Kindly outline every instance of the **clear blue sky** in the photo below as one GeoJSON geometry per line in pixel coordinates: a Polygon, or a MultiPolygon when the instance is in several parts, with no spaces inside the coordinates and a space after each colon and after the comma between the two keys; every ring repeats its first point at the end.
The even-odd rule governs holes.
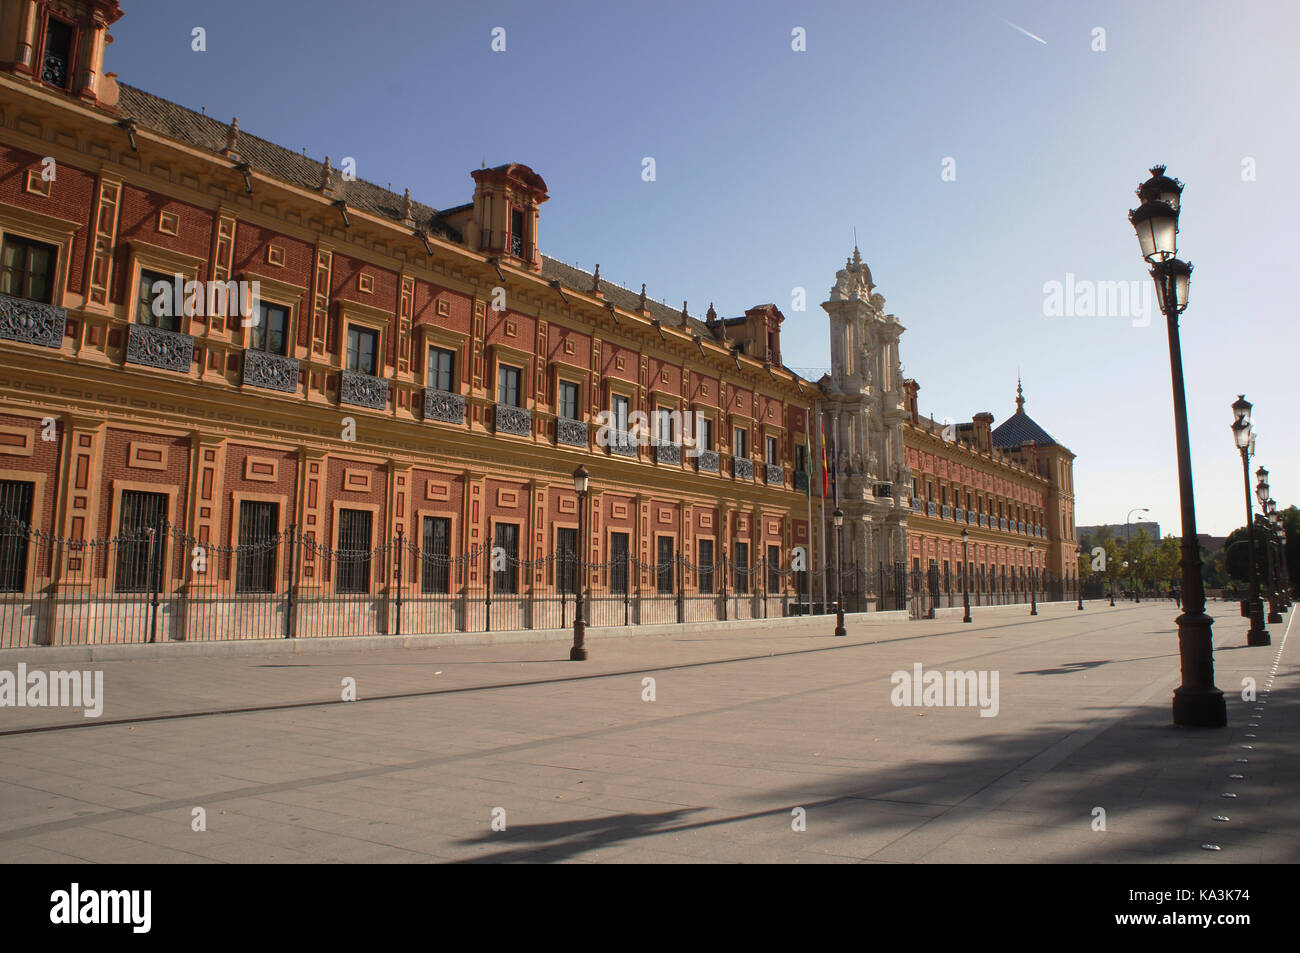
{"type": "Polygon", "coordinates": [[[1293,2],[1087,3],[985,2],[484,3],[125,0],[105,66],[133,84],[317,157],[356,157],[358,175],[444,208],[469,200],[472,168],[509,161],[525,162],[546,178],[552,199],[542,210],[542,251],[605,276],[702,315],[711,300],[725,317],[770,300],[785,311],[784,361],[809,373],[830,363],[823,301],[856,236],[888,308],[908,327],[901,348],[906,373],[920,381],[922,412],[961,420],[988,409],[1001,421],[1013,411],[1017,371],[1023,374],[1029,414],[1075,453],[1079,523],[1121,522],[1130,507],[1147,506],[1167,532],[1180,532],[1167,340],[1161,318],[1136,328],[1132,317],[1047,317],[1043,286],[1053,280],[1149,282],[1126,214],[1149,165],[1160,161],[1186,183],[1179,252],[1196,265],[1183,336],[1200,531],[1222,534],[1245,522],[1240,460],[1230,441],[1230,404],[1241,391],[1256,404],[1258,461],[1269,468],[1279,507],[1300,501],[1295,358],[1300,348],[1294,290],[1297,196],[1300,5],[1293,2]],[[506,52],[490,50],[493,27],[506,28],[506,52]],[[195,26],[207,30],[207,52],[190,50],[195,26]],[[806,30],[806,53],[790,49],[793,28],[806,30]],[[657,181],[641,181],[645,156],[656,159],[657,181]],[[807,311],[790,307],[795,287],[807,288],[807,311]],[[956,159],[956,180],[940,179],[945,157],[956,159]],[[1096,27],[1105,29],[1105,52],[1092,51],[1096,27]],[[1255,162],[1256,181],[1242,181],[1246,158],[1255,162]]]}

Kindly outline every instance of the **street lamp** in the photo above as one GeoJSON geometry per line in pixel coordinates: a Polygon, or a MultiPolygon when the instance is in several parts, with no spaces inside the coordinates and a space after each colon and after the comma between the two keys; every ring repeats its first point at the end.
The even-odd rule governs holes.
{"type": "Polygon", "coordinates": [[[972,623],[969,598],[969,570],[968,547],[969,533],[967,529],[963,528],[961,535],[963,546],[963,565],[962,574],[964,614],[963,623],[972,623]]]}
{"type": "Polygon", "coordinates": [[[1268,543],[1269,548],[1268,571],[1269,593],[1269,606],[1268,623],[1273,624],[1279,624],[1283,622],[1280,612],[1280,600],[1277,581],[1279,574],[1274,567],[1274,562],[1276,555],[1276,529],[1280,520],[1280,514],[1277,513],[1275,501],[1270,497],[1264,504],[1265,514],[1270,532],[1268,543]]]}
{"type": "MultiPolygon", "coordinates": [[[[1131,517],[1134,512],[1140,512],[1149,513],[1149,508],[1141,507],[1135,507],[1126,513],[1126,542],[1130,545],[1132,540],[1131,531],[1131,517]]],[[[1140,604],[1140,594],[1136,585],[1134,585],[1134,601],[1140,604]]],[[[1136,582],[1136,562],[1134,565],[1134,577],[1133,582],[1136,582]]],[[[1129,565],[1126,561],[1125,566],[1129,565]]]]}
{"type": "Polygon", "coordinates": [[[1084,607],[1082,597],[1082,593],[1080,568],[1078,562],[1082,551],[1080,546],[1076,545],[1076,587],[1078,598],[1077,611],[1083,611],[1084,607]]]}
{"type": "Polygon", "coordinates": [[[1195,506],[1183,369],[1179,333],[1179,315],[1187,307],[1192,266],[1176,259],[1176,242],[1183,184],[1164,175],[1164,166],[1154,166],[1151,178],[1136,190],[1142,205],[1129,213],[1144,260],[1149,263],[1162,312],[1166,318],[1178,462],[1182,527],[1183,612],[1177,617],[1182,683],[1174,692],[1172,712],[1175,725],[1203,727],[1223,727],[1228,723],[1223,693],[1214,685],[1213,658],[1213,620],[1205,611],[1205,595],[1195,517],[1195,506]]]}
{"type": "MultiPolygon", "coordinates": [[[[1034,578],[1036,571],[1034,556],[1035,550],[1035,544],[1031,542],[1028,547],[1030,556],[1031,572],[1031,582],[1037,582],[1034,578]]],[[[1031,610],[1030,615],[1035,617],[1038,613],[1036,603],[1036,585],[1031,583],[1031,610]]]]}
{"type": "Polygon", "coordinates": [[[574,640],[570,655],[570,661],[587,660],[588,654],[585,645],[585,631],[586,627],[583,605],[584,601],[582,564],[585,553],[585,533],[584,524],[585,502],[589,487],[589,474],[584,465],[579,465],[573,473],[574,487],[578,497],[578,529],[573,572],[573,587],[576,594],[576,602],[574,618],[574,640]]]}
{"type": "Polygon", "coordinates": [[[844,514],[838,506],[833,513],[833,521],[836,529],[835,538],[836,594],[837,618],[834,636],[839,637],[846,636],[842,595],[841,536],[841,528],[843,524],[844,514]]]}
{"type": "MultiPolygon", "coordinates": [[[[1265,627],[1259,589],[1259,576],[1256,553],[1256,536],[1249,478],[1249,460],[1254,451],[1255,438],[1251,423],[1251,412],[1253,405],[1240,394],[1238,398],[1232,405],[1234,420],[1231,426],[1235,443],[1241,455],[1245,490],[1250,554],[1250,588],[1247,598],[1242,605],[1242,611],[1250,620],[1247,642],[1248,646],[1265,646],[1271,644],[1271,638],[1265,627]]],[[[1268,491],[1265,485],[1261,502],[1268,491]]]]}

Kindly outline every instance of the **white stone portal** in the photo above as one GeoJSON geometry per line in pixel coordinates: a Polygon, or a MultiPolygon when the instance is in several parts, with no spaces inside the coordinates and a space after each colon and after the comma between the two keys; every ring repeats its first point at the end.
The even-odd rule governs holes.
{"type": "MultiPolygon", "coordinates": [[[[870,271],[855,246],[852,257],[838,273],[828,301],[822,304],[830,319],[831,372],[819,381],[827,396],[824,407],[828,460],[834,447],[838,478],[839,504],[845,516],[842,540],[845,567],[854,562],[868,571],[906,561],[907,500],[911,495],[912,475],[904,454],[903,425],[907,413],[898,344],[904,328],[895,316],[884,312],[885,297],[876,292],[870,271]]],[[[827,540],[833,542],[832,501],[827,499],[827,540]]]]}

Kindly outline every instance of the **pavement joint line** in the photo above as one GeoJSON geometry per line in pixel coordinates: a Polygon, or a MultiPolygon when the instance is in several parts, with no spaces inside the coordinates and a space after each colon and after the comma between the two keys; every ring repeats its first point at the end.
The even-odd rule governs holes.
{"type": "MultiPolygon", "coordinates": [[[[0,738],[20,735],[229,715],[249,714],[371,702],[390,701],[503,689],[531,687],[548,684],[559,684],[615,677],[624,677],[654,672],[665,672],[850,649],[966,634],[968,630],[958,630],[904,636],[896,638],[797,649],[775,653],[740,656],[731,658],[679,663],[674,665],[607,672],[586,673],[578,675],[442,689],[435,689],[361,697],[349,702],[331,698],[320,700],[140,716],[135,718],[100,719],[0,730],[0,738]]],[[[1037,624],[1035,619],[980,627],[975,631],[1003,629],[1037,624]]],[[[948,661],[952,663],[978,658],[1011,648],[1004,646],[991,652],[948,661]]],[[[1090,621],[1070,616],[1056,621],[1090,621]]],[[[1073,637],[1068,633],[1046,641],[1053,641],[1073,637]]]]}
{"type": "MultiPolygon", "coordinates": [[[[137,808],[113,808],[92,817],[86,815],[19,828],[0,831],[0,842],[22,839],[40,834],[95,824],[126,817],[143,817],[170,810],[187,809],[196,803],[216,803],[248,797],[421,769],[465,759],[493,758],[534,748],[577,741],[711,715],[843,688],[890,677],[888,673],[874,673],[867,678],[756,699],[654,719],[598,728],[557,737],[538,738],[494,748],[465,750],[397,764],[384,764],[321,776],[264,784],[177,799],[137,808]]],[[[1021,646],[1001,646],[984,653],[935,664],[951,664],[1025,647],[1021,646]]],[[[1032,644],[1041,645],[1076,636],[1068,633],[1032,644]]],[[[322,703],[292,705],[296,708],[322,707],[322,703]]],[[[832,648],[853,648],[875,643],[856,643],[832,648]]],[[[825,650],[818,649],[787,653],[796,655],[825,650]]],[[[699,667],[708,663],[692,663],[681,667],[699,667]]],[[[851,794],[831,800],[855,799],[851,794]]],[[[413,696],[399,694],[398,701],[413,696]]],[[[663,669],[646,669],[633,672],[658,671],[663,669]]],[[[1149,690],[1153,691],[1162,681],[1157,681],[1149,690]]],[[[770,656],[755,656],[756,661],[770,656]]],[[[1130,707],[1127,702],[1118,707],[1130,707]]]]}

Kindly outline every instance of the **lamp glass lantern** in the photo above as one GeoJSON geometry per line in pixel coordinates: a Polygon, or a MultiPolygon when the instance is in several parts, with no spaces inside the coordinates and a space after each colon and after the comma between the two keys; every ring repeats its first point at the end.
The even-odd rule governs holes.
{"type": "Polygon", "coordinates": [[[1175,211],[1179,210],[1181,196],[1184,186],[1180,181],[1165,174],[1167,167],[1163,165],[1156,165],[1151,168],[1152,177],[1141,185],[1137,191],[1138,197],[1144,201],[1158,201],[1166,203],[1175,211]]]}
{"type": "Polygon", "coordinates": [[[842,510],[837,507],[833,514],[833,520],[834,524],[837,528],[842,527],[844,516],[842,510]]]}
{"type": "Polygon", "coordinates": [[[1130,211],[1129,217],[1137,235],[1142,256],[1147,262],[1155,264],[1175,258],[1177,250],[1176,236],[1177,232],[1178,211],[1165,202],[1145,199],[1138,209],[1130,211]]]}
{"type": "Polygon", "coordinates": [[[1159,266],[1164,271],[1157,271],[1156,289],[1158,305],[1162,313],[1169,313],[1166,304],[1166,276],[1172,274],[1174,282],[1174,311],[1181,314],[1188,306],[1190,278],[1193,268],[1192,264],[1173,258],[1164,262],[1159,266]]]}
{"type": "Polygon", "coordinates": [[[572,474],[575,491],[580,494],[584,494],[588,491],[590,478],[587,469],[582,464],[572,474]]]}

